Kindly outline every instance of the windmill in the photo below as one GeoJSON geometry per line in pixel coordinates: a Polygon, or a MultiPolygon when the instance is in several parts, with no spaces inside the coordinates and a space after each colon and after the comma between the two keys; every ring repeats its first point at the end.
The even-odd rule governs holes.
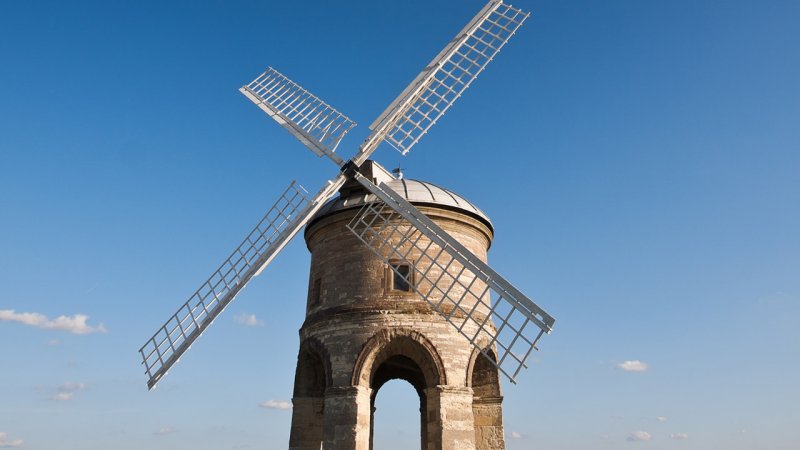
{"type": "Polygon", "coordinates": [[[312,196],[294,181],[236,249],[139,350],[148,380],[147,385],[151,390],[253,277],[257,276],[347,181],[357,183],[374,196],[374,201],[365,204],[347,227],[365,245],[387,264],[395,257],[404,257],[411,247],[428,260],[426,267],[416,265],[407,270],[391,266],[393,271],[480,352],[493,352],[490,361],[513,382],[541,337],[550,333],[556,320],[385,183],[374,183],[359,170],[381,143],[386,142],[404,155],[419,141],[471,84],[530,15],[499,0],[490,0],[477,14],[370,125],[371,134],[363,141],[353,157],[345,161],[336,151],[341,140],[356,125],[353,121],[276,70],[271,68],[240,89],[242,93],[319,157],[328,157],[340,170],[312,196]],[[457,273],[444,283],[441,277],[434,279],[433,273],[457,273]],[[386,235],[402,235],[401,245],[386,235]]]}

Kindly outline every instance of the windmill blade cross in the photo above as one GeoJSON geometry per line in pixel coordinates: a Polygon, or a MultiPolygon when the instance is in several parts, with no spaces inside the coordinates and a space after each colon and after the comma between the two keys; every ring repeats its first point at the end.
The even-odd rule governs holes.
{"type": "Polygon", "coordinates": [[[405,155],[468,88],[527,18],[529,14],[497,0],[491,0],[386,109],[369,128],[373,131],[347,163],[335,152],[341,140],[356,125],[352,120],[271,67],[239,91],[318,156],[327,156],[341,169],[337,177],[328,181],[311,200],[293,183],[242,243],[200,287],[139,350],[148,376],[148,386],[151,390],[248,282],[262,270],[349,178],[355,179],[379,198],[380,202],[367,205],[348,227],[383,259],[385,253],[400,254],[402,245],[410,245],[430,260],[428,270],[417,274],[429,286],[411,284],[415,290],[477,347],[485,353],[494,348],[502,350],[494,364],[513,381],[540,337],[552,329],[555,320],[409,203],[399,197],[384,184],[377,186],[358,173],[359,168],[384,140],[405,155]],[[411,224],[398,247],[390,244],[382,234],[401,232],[398,222],[401,218],[411,224]],[[441,274],[436,280],[430,274],[430,267],[436,267],[441,274]],[[527,334],[534,324],[540,330],[534,338],[527,334]],[[444,264],[439,258],[442,254],[449,258],[444,264]],[[430,242],[423,250],[421,242],[430,242]]]}
{"type": "Polygon", "coordinates": [[[537,305],[416,208],[382,182],[377,186],[361,174],[352,175],[360,184],[377,197],[379,201],[365,204],[347,227],[399,276],[403,277],[410,287],[444,317],[513,382],[543,334],[551,332],[555,319],[537,305]],[[390,260],[403,260],[413,262],[413,275],[401,273],[391,264],[390,260]],[[494,358],[487,353],[495,349],[498,357],[494,358]]]}

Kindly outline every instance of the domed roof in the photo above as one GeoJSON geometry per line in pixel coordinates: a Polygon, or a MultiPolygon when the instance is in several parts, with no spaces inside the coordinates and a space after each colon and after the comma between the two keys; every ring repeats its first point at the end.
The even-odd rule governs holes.
{"type": "MultiPolygon", "coordinates": [[[[397,179],[393,177],[382,167],[369,160],[362,168],[362,172],[368,171],[367,177],[378,182],[385,182],[389,187],[415,206],[429,206],[456,211],[465,214],[481,221],[493,232],[493,226],[488,216],[476,206],[458,194],[429,182],[410,179],[397,179]],[[371,167],[363,167],[371,162],[371,167]]],[[[340,195],[326,203],[317,213],[310,223],[315,222],[322,217],[340,211],[360,207],[366,203],[374,202],[378,199],[359,185],[346,184],[340,191],[340,195]]]]}

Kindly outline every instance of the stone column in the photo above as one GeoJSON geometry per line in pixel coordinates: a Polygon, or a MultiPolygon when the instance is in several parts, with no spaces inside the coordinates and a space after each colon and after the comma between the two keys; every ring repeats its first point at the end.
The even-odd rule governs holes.
{"type": "Polygon", "coordinates": [[[475,440],[474,421],[472,407],[473,390],[469,387],[437,386],[425,390],[427,402],[427,418],[428,446],[426,450],[475,450],[475,440]]]}
{"type": "Polygon", "coordinates": [[[289,450],[319,450],[323,435],[323,417],[324,399],[320,397],[297,397],[292,399],[293,404],[292,417],[289,445],[289,450]]]}
{"type": "Polygon", "coordinates": [[[502,396],[494,396],[477,398],[473,400],[473,411],[475,426],[475,438],[477,450],[501,450],[505,449],[504,431],[502,417],[502,396]]]}
{"type": "Polygon", "coordinates": [[[360,386],[349,386],[328,388],[325,393],[325,400],[323,442],[323,449],[340,450],[369,450],[371,405],[370,403],[371,389],[360,386]]]}

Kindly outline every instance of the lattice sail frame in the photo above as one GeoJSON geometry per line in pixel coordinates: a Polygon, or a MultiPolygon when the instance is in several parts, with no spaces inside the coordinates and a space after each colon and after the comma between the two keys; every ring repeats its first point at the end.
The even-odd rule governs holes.
{"type": "Polygon", "coordinates": [[[369,127],[380,138],[405,155],[465,91],[530,15],[498,0],[489,2],[455,37],[369,127]]]}
{"type": "Polygon", "coordinates": [[[555,320],[432,221],[384,184],[377,187],[361,176],[358,180],[380,200],[365,204],[348,225],[349,229],[398,275],[406,280],[415,292],[447,320],[513,382],[544,333],[550,334],[555,320]],[[389,264],[393,260],[412,261],[413,276],[406,277],[389,264]],[[489,354],[490,350],[496,352],[496,359],[489,354]]]}
{"type": "MultiPolygon", "coordinates": [[[[370,128],[373,132],[361,145],[358,152],[347,164],[335,152],[340,141],[356,124],[339,112],[271,67],[240,91],[318,156],[326,155],[343,170],[336,177],[328,181],[310,201],[292,184],[252,233],[190,298],[140,349],[151,389],[251,279],[261,271],[339,188],[352,176],[351,170],[365,162],[384,139],[404,154],[427,132],[487,65],[529,15],[498,0],[491,0],[376,120],[370,128]],[[293,191],[299,192],[303,199],[295,203],[293,191]],[[270,216],[276,209],[285,213],[270,216]],[[271,238],[265,238],[272,226],[271,238]],[[258,244],[262,238],[268,242],[258,244]]],[[[454,281],[442,299],[447,298],[457,284],[468,293],[453,301],[451,311],[462,311],[447,318],[464,334],[478,326],[472,342],[493,361],[488,351],[499,346],[504,351],[495,363],[512,382],[542,334],[551,332],[554,320],[436,225],[402,198],[394,200],[390,194],[377,195],[458,263],[442,266],[454,281]],[[514,312],[520,312],[542,330],[532,340],[523,334],[528,322],[516,325],[514,312]],[[466,312],[464,298],[469,296],[479,299],[484,306],[475,305],[466,312]],[[530,347],[523,354],[514,350],[519,338],[530,347]],[[479,323],[472,314],[483,310],[487,312],[488,319],[479,323]],[[467,284],[460,282],[464,272],[475,274],[473,279],[467,284]],[[470,290],[479,288],[482,283],[492,288],[477,295],[470,290]],[[516,334],[508,339],[502,335],[512,329],[516,334]],[[493,303],[490,298],[492,291],[501,295],[493,303]],[[511,307],[507,316],[503,311],[505,305],[511,307]],[[465,319],[460,326],[456,322],[460,316],[465,319]],[[512,369],[506,358],[517,365],[512,369]],[[493,315],[504,319],[491,321],[493,315]],[[471,319],[476,325],[466,325],[471,319]]],[[[386,189],[372,185],[373,193],[386,189]]]]}
{"type": "Polygon", "coordinates": [[[158,381],[224,309],[251,278],[257,275],[291,236],[293,225],[303,220],[310,203],[303,187],[293,181],[277,201],[231,255],[224,261],[200,287],[139,350],[149,379],[148,386],[151,390],[158,381]]]}
{"type": "Polygon", "coordinates": [[[240,88],[240,92],[263,110],[272,118],[291,133],[318,156],[326,155],[342,162],[334,153],[340,141],[356,124],[347,117],[270,66],[269,68],[250,83],[240,88]]]}

